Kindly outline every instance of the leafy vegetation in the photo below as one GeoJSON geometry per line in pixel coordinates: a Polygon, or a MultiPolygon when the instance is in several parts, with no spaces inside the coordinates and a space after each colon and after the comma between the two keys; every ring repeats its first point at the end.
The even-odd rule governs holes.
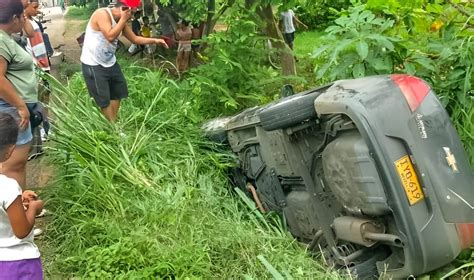
{"type": "Polygon", "coordinates": [[[95,5],[95,7],[93,3],[89,4],[87,8],[83,7],[72,6],[68,7],[67,14],[66,12],[65,18],[71,20],[88,20],[96,8],[96,2],[95,5]]]}

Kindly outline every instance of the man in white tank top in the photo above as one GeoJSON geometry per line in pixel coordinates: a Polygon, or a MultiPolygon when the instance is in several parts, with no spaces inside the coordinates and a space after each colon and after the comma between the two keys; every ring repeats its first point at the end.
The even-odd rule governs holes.
{"type": "Polygon", "coordinates": [[[296,17],[294,12],[290,9],[288,9],[281,13],[280,24],[280,28],[282,28],[284,39],[288,45],[293,51],[293,44],[295,36],[294,35],[296,30],[295,27],[295,22],[300,25],[304,26],[306,29],[309,28],[296,17]]]}
{"type": "Polygon", "coordinates": [[[168,49],[168,47],[164,40],[155,38],[147,38],[135,35],[127,23],[131,18],[141,4],[140,0],[118,0],[117,4],[112,8],[100,8],[94,12],[87,26],[81,55],[82,71],[89,93],[96,103],[100,108],[102,113],[109,121],[114,122],[117,118],[121,99],[128,97],[128,91],[127,84],[119,65],[117,64],[115,54],[118,43],[118,38],[121,34],[134,44],[141,45],[151,44],[160,45],[168,49]]]}

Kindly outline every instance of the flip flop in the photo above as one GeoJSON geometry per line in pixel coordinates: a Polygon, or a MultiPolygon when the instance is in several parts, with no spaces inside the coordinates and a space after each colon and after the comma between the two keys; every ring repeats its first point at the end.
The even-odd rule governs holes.
{"type": "Polygon", "coordinates": [[[47,210],[46,209],[42,209],[42,210],[37,216],[36,214],[36,218],[40,218],[45,216],[47,212],[47,210]]]}

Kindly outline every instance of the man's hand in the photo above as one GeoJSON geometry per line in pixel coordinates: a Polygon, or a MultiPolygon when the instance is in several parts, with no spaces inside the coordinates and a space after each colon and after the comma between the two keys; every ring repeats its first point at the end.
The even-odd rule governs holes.
{"type": "Polygon", "coordinates": [[[165,48],[168,49],[169,47],[166,42],[162,39],[155,39],[155,43],[153,43],[157,45],[161,45],[165,48]]]}
{"type": "Polygon", "coordinates": [[[132,9],[130,8],[123,10],[122,8],[121,13],[121,20],[122,18],[127,22],[132,18],[133,14],[132,9]]]}
{"type": "Polygon", "coordinates": [[[17,108],[19,113],[20,119],[19,127],[24,130],[28,128],[28,125],[30,120],[30,116],[29,111],[26,105],[24,105],[17,108]]]}

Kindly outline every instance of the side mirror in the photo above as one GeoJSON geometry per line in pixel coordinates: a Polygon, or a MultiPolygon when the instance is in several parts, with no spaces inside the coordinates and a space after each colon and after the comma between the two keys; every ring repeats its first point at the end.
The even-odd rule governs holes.
{"type": "Polygon", "coordinates": [[[294,93],[294,91],[292,86],[293,85],[287,84],[283,86],[281,90],[281,96],[282,98],[293,95],[294,93]]]}

